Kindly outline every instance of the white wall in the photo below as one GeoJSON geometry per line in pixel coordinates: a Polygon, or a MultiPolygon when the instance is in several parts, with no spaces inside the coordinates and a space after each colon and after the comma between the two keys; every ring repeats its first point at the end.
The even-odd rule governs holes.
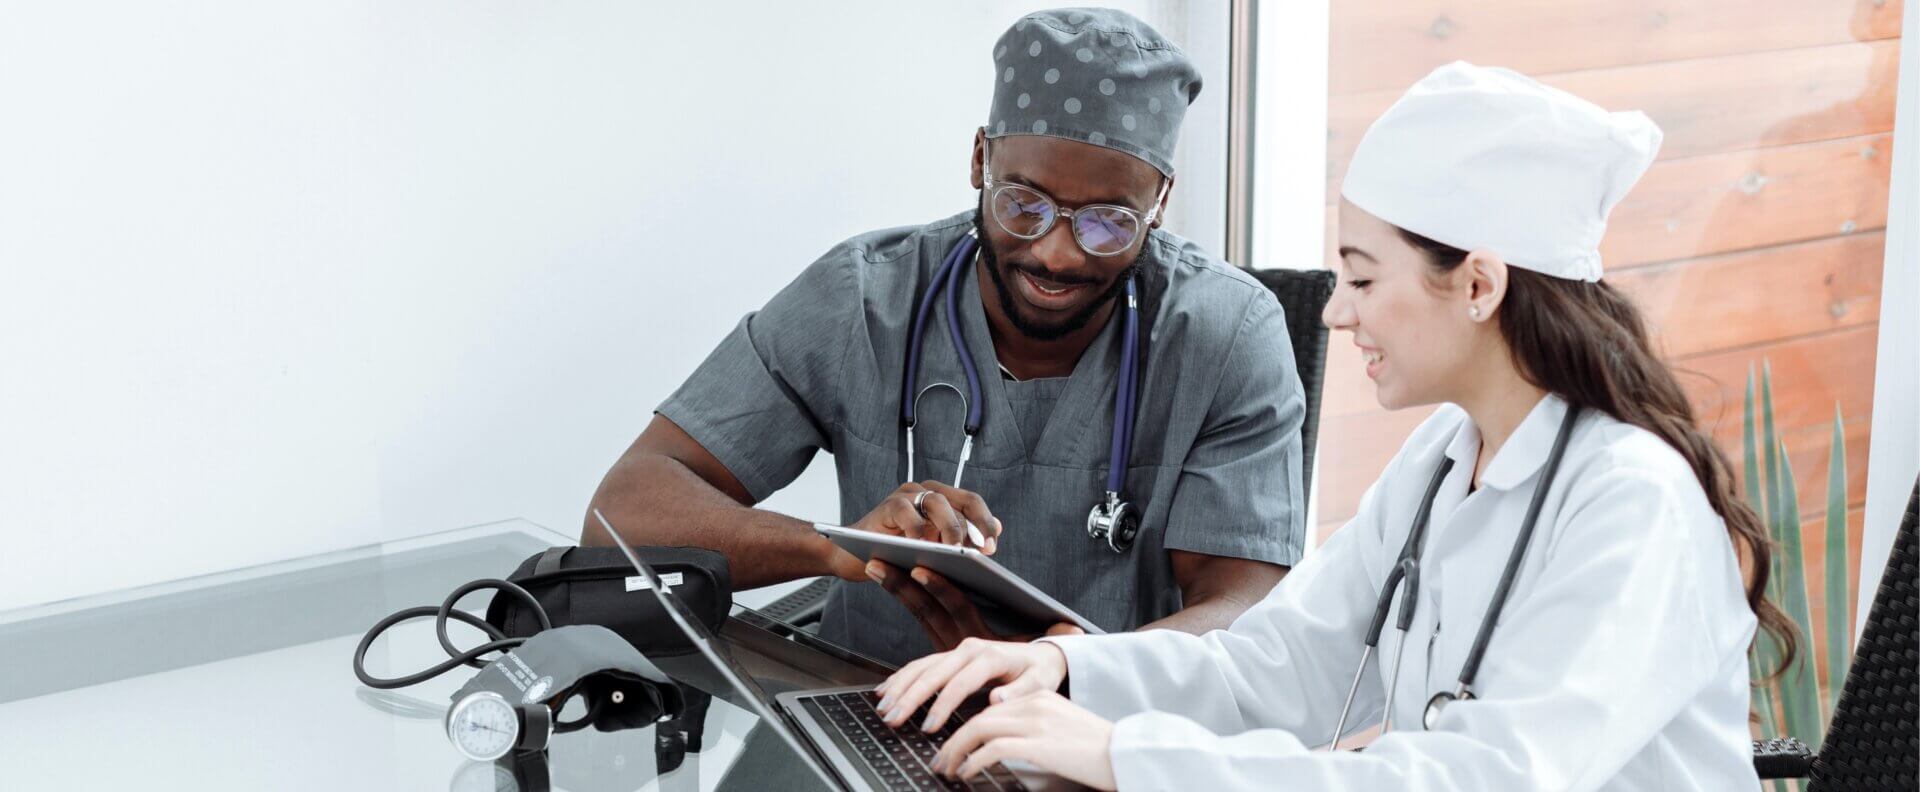
{"type": "MultiPolygon", "coordinates": [[[[1906,46],[1902,50],[1897,89],[1896,124],[1876,365],[1870,454],[1855,636],[1863,627],[1893,543],[1894,533],[1920,471],[1920,349],[1920,47],[1906,46]]],[[[1903,41],[1920,43],[1920,13],[1907,13],[1903,22],[1903,41]]]]}
{"type": "MultiPolygon", "coordinates": [[[[0,609],[516,516],[571,532],[599,478],[663,399],[735,323],[836,240],[871,228],[928,221],[968,206],[967,148],[989,105],[991,43],[1030,3],[813,3],[209,2],[186,5],[97,0],[8,4],[0,34],[0,535],[0,609]]],[[[774,505],[803,516],[830,518],[838,511],[826,457],[774,505]]],[[[1193,19],[1226,14],[1226,4],[1122,1],[1179,41],[1193,19]]],[[[1219,163],[1181,161],[1183,191],[1219,183],[1219,163]]],[[[1197,202],[1173,222],[1219,236],[1197,202]]],[[[1202,102],[1223,103],[1225,73],[1211,73],[1202,102]]],[[[1225,133],[1189,127],[1194,140],[1225,133]]]]}

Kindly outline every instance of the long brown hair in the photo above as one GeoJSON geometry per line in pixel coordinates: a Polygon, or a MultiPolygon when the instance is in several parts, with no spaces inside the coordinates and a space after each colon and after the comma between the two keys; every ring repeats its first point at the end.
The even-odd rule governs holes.
{"type": "MultiPolygon", "coordinates": [[[[1755,511],[1735,494],[1731,463],[1709,436],[1697,428],[1691,403],[1674,376],[1653,352],[1638,308],[1610,284],[1557,278],[1509,266],[1507,294],[1499,310],[1499,328],[1522,378],[1572,404],[1599,410],[1620,421],[1650,431],[1679,452],[1689,464],[1715,512],[1721,517],[1746,567],[1746,597],[1762,629],[1773,635],[1782,652],[1779,666],[1768,671],[1770,677],[1788,666],[1798,650],[1798,632],[1784,612],[1765,596],[1774,547],[1755,511]]],[[[1426,255],[1436,275],[1452,271],[1467,259],[1467,252],[1399,228],[1402,237],[1426,255]]]]}

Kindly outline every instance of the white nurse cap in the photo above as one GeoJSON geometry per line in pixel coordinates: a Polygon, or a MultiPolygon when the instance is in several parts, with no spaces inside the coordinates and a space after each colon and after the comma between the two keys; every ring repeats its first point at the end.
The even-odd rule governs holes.
{"type": "Polygon", "coordinates": [[[1489,249],[1513,265],[1560,278],[1597,282],[1603,273],[1598,249],[1609,214],[1651,164],[1663,138],[1660,129],[1640,111],[1611,113],[1571,94],[1541,84],[1514,71],[1456,62],[1440,67],[1416,84],[1368,129],[1354,154],[1341,193],[1357,207],[1408,231],[1463,250],[1489,249]]]}

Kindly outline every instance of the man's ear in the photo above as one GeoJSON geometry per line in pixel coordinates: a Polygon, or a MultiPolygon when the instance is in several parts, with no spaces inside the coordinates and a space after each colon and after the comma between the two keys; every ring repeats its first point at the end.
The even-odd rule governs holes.
{"type": "Polygon", "coordinates": [[[1509,278],[1508,265],[1498,254],[1486,249],[1478,249],[1469,253],[1458,271],[1466,279],[1465,288],[1469,318],[1477,323],[1490,320],[1502,304],[1506,295],[1509,278]]]}
{"type": "Polygon", "coordinates": [[[973,144],[971,159],[971,186],[976,190],[984,188],[985,143],[984,126],[977,129],[973,144]]]}

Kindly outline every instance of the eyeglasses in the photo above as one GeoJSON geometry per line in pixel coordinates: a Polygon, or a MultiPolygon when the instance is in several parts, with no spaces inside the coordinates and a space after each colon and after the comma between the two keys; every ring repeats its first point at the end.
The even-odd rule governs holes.
{"type": "Polygon", "coordinates": [[[1153,207],[1144,218],[1128,207],[1106,204],[1093,204],[1071,209],[1063,207],[1043,192],[1020,184],[994,182],[989,161],[983,167],[988,210],[1000,227],[1013,236],[1028,240],[1038,239],[1048,233],[1058,217],[1066,217],[1078,245],[1091,256],[1110,257],[1126,251],[1154,221],[1171,184],[1164,179],[1153,207]]]}

